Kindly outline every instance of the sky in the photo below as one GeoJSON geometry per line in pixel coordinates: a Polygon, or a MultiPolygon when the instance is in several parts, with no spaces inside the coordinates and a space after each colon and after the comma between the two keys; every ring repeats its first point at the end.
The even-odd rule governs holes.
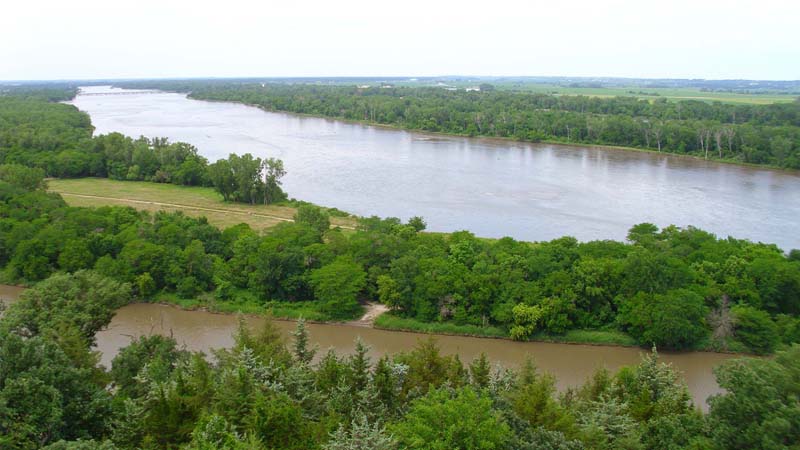
{"type": "Polygon", "coordinates": [[[100,79],[131,78],[335,76],[604,76],[615,77],[800,80],[800,0],[605,0],[587,1],[565,0],[495,0],[478,2],[443,0],[321,0],[219,0],[212,2],[197,0],[3,0],[0,10],[0,80],[100,79]]]}

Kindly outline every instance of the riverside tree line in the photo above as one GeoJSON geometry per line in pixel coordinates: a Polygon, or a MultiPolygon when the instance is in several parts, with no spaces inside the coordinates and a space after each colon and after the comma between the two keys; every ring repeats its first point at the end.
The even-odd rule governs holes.
{"type": "Polygon", "coordinates": [[[439,88],[404,88],[329,86],[269,83],[209,81],[159,81],[133,84],[137,86],[190,92],[191,98],[241,102],[273,111],[284,111],[397,126],[408,129],[476,136],[498,137],[534,142],[543,141],[624,146],[699,157],[800,169],[800,101],[762,105],[709,103],[696,100],[638,99],[634,97],[603,98],[574,95],[556,95],[509,91],[487,90],[479,92],[451,91],[439,88]]]}

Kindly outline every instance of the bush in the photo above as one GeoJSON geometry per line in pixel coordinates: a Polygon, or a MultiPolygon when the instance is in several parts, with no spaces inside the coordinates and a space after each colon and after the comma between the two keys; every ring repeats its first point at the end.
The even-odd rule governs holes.
{"type": "Polygon", "coordinates": [[[509,427],[492,408],[492,400],[487,396],[479,394],[470,388],[461,388],[452,395],[445,389],[431,391],[425,396],[413,402],[409,411],[401,421],[391,428],[403,448],[414,449],[499,449],[504,447],[511,437],[511,431],[509,427]]]}
{"type": "Polygon", "coordinates": [[[778,328],[767,312],[748,306],[739,305],[732,308],[732,312],[734,316],[734,336],[756,354],[767,354],[773,352],[779,341],[778,328]]]}
{"type": "Polygon", "coordinates": [[[697,294],[687,289],[679,289],[662,294],[649,295],[641,292],[623,304],[620,313],[620,320],[632,336],[642,345],[654,345],[659,348],[674,349],[678,350],[693,348],[708,332],[705,320],[707,313],[703,298],[697,294]]]}

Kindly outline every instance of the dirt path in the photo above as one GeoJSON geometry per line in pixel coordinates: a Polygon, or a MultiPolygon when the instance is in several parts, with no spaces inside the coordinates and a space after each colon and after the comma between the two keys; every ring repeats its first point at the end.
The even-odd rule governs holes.
{"type": "Polygon", "coordinates": [[[364,327],[372,327],[376,318],[390,309],[387,306],[379,303],[368,302],[365,306],[366,306],[366,312],[360,319],[348,322],[347,323],[348,325],[364,327]]]}
{"type": "MultiPolygon", "coordinates": [[[[79,194],[61,191],[56,191],[62,196],[115,201],[158,206],[165,207],[201,211],[259,217],[271,219],[279,221],[289,222],[293,222],[293,219],[273,215],[230,209],[219,209],[190,205],[170,203],[159,202],[126,198],[79,194]]],[[[349,229],[354,229],[356,228],[340,225],[340,228],[349,229]]]]}

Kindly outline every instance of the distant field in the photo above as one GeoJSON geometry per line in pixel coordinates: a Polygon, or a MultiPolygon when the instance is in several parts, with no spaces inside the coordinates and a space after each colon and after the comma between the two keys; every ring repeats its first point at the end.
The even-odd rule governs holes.
{"type": "MultiPolygon", "coordinates": [[[[221,196],[211,188],[199,187],[189,187],[147,182],[119,181],[100,178],[83,178],[79,179],[53,179],[48,181],[49,190],[60,193],[69,205],[93,207],[106,206],[129,206],[139,210],[156,211],[183,211],[186,215],[195,217],[204,216],[215,226],[224,228],[241,223],[246,223],[254,229],[261,230],[268,229],[283,221],[291,221],[297,209],[290,207],[280,206],[250,205],[224,202],[221,196]]],[[[348,228],[355,227],[355,219],[331,217],[332,224],[348,228]]]]}
{"type": "MultiPolygon", "coordinates": [[[[634,96],[638,98],[655,100],[661,98],[665,98],[672,101],[683,100],[695,100],[711,102],[718,101],[725,103],[756,104],[784,103],[794,101],[797,97],[796,95],[778,94],[746,94],[723,92],[707,92],[690,88],[648,88],[640,87],[618,88],[588,88],[553,86],[530,84],[513,87],[515,89],[533,92],[550,93],[560,95],[581,95],[601,97],[628,96],[634,96]]],[[[513,88],[509,86],[504,88],[513,88]]]]}
{"type": "MultiPolygon", "coordinates": [[[[638,98],[654,100],[661,98],[665,98],[671,101],[686,100],[696,100],[709,102],[718,101],[725,103],[752,104],[764,104],[792,102],[799,96],[795,94],[751,94],[724,92],[708,92],[695,88],[652,88],[639,86],[621,87],[570,87],[561,85],[538,83],[491,82],[487,81],[499,90],[509,90],[560,95],[581,95],[597,97],[633,96],[638,98]]],[[[463,88],[480,84],[476,82],[453,81],[446,83],[454,87],[463,88]]],[[[430,86],[431,83],[419,82],[417,83],[396,83],[403,86],[430,86]]]]}

